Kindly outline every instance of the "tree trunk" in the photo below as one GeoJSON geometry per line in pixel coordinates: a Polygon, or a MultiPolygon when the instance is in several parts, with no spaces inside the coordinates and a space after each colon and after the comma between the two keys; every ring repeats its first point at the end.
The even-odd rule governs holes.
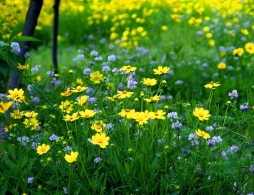
{"type": "Polygon", "coordinates": [[[58,29],[59,21],[58,23],[59,13],[59,8],[60,0],[55,0],[54,3],[53,7],[54,11],[54,15],[53,28],[53,36],[52,53],[52,59],[54,67],[54,73],[56,74],[58,73],[58,69],[57,54],[57,43],[58,29]]]}
{"type": "MultiPolygon", "coordinates": [[[[29,8],[27,12],[24,26],[22,32],[22,36],[33,36],[40,12],[43,4],[43,0],[30,0],[29,8]]],[[[8,90],[11,89],[17,88],[19,84],[20,79],[20,75],[14,72],[11,72],[9,77],[8,86],[8,90]]],[[[26,42],[20,42],[20,45],[26,47],[21,47],[21,51],[18,55],[23,59],[23,63],[25,63],[25,55],[29,50],[30,42],[28,41],[24,41],[26,42]]]]}

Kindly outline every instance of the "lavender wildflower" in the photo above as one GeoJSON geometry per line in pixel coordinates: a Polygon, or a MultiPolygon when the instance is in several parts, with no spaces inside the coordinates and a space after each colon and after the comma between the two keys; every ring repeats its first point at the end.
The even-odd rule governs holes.
{"type": "Polygon", "coordinates": [[[28,177],[28,183],[32,183],[34,179],[34,177],[28,177]]]}
{"type": "Polygon", "coordinates": [[[171,127],[176,130],[180,130],[180,129],[182,125],[179,121],[174,122],[176,123],[172,123],[171,127]]]}
{"type": "Polygon", "coordinates": [[[115,55],[109,55],[108,57],[108,61],[115,61],[116,59],[115,55]]]}
{"type": "Polygon", "coordinates": [[[233,91],[228,93],[229,97],[232,99],[236,99],[238,96],[237,90],[233,90],[233,91]]]}
{"type": "Polygon", "coordinates": [[[135,75],[131,74],[127,79],[127,85],[129,89],[135,89],[137,84],[137,77],[136,79],[135,75]]]}
{"type": "Polygon", "coordinates": [[[208,140],[210,141],[207,141],[209,147],[214,147],[215,144],[213,140],[208,140]]]}
{"type": "Polygon", "coordinates": [[[174,119],[178,119],[178,114],[175,112],[171,112],[167,114],[167,118],[171,119],[170,120],[174,119]]]}
{"type": "Polygon", "coordinates": [[[87,76],[89,76],[91,73],[91,69],[87,67],[83,70],[83,74],[87,76]]]}
{"type": "Polygon", "coordinates": [[[81,61],[85,61],[85,59],[84,54],[78,54],[77,59],[81,61]]]}
{"type": "Polygon", "coordinates": [[[157,142],[159,145],[167,143],[166,142],[166,140],[164,139],[158,139],[157,142]]]}
{"type": "Polygon", "coordinates": [[[65,151],[69,153],[72,151],[72,147],[71,146],[67,146],[64,148],[64,152],[65,151]]]}
{"type": "Polygon", "coordinates": [[[40,98],[39,97],[36,97],[32,98],[31,102],[35,104],[38,104],[40,102],[40,98]]]}
{"type": "Polygon", "coordinates": [[[105,129],[108,130],[112,129],[113,131],[114,127],[114,124],[112,123],[108,123],[107,125],[106,123],[105,129]]]}
{"type": "Polygon", "coordinates": [[[102,68],[102,71],[105,72],[109,72],[110,71],[110,67],[108,65],[104,65],[102,68]]]}
{"type": "Polygon", "coordinates": [[[67,187],[63,187],[64,194],[68,194],[68,188],[67,187]]]}
{"type": "Polygon", "coordinates": [[[52,134],[49,138],[50,141],[55,141],[60,138],[56,135],[54,134],[52,134]]]}
{"type": "Polygon", "coordinates": [[[27,142],[28,144],[30,140],[29,139],[27,136],[21,136],[23,137],[19,137],[16,139],[20,142],[22,142],[20,143],[24,146],[27,146],[27,142]]]}
{"type": "Polygon", "coordinates": [[[15,42],[12,42],[10,46],[12,47],[12,52],[16,53],[14,54],[19,54],[21,51],[19,44],[20,43],[15,42]]]}
{"type": "Polygon", "coordinates": [[[247,111],[249,108],[249,106],[247,105],[240,105],[240,109],[243,111],[247,111]]]}
{"type": "Polygon", "coordinates": [[[102,59],[102,57],[100,56],[98,56],[93,59],[96,61],[101,61],[102,59]]]}
{"type": "Polygon", "coordinates": [[[95,57],[98,56],[98,52],[94,50],[92,51],[91,51],[90,55],[95,57]]]}
{"type": "Polygon", "coordinates": [[[220,136],[213,136],[212,139],[213,141],[218,143],[222,142],[222,140],[220,136]]]}
{"type": "Polygon", "coordinates": [[[88,87],[86,91],[86,93],[90,95],[94,93],[94,89],[90,87],[88,87]]]}
{"type": "Polygon", "coordinates": [[[102,159],[101,157],[96,157],[94,160],[95,163],[97,163],[103,160],[102,159]]]}
{"type": "Polygon", "coordinates": [[[122,91],[124,91],[125,88],[124,85],[120,84],[117,89],[117,90],[122,91]]]}
{"type": "Polygon", "coordinates": [[[228,159],[226,151],[225,153],[223,150],[221,154],[226,161],[228,159]]]}
{"type": "Polygon", "coordinates": [[[254,164],[250,166],[250,169],[249,169],[252,174],[254,174],[254,164]]]}
{"type": "Polygon", "coordinates": [[[31,68],[31,72],[34,74],[38,72],[40,67],[42,66],[40,65],[36,65],[36,66],[31,68]]]}
{"type": "Polygon", "coordinates": [[[32,149],[35,150],[36,150],[36,149],[40,143],[36,142],[32,142],[32,149]]]}
{"type": "Polygon", "coordinates": [[[112,71],[113,73],[118,72],[119,72],[119,69],[117,68],[113,68],[112,71]]]}
{"type": "Polygon", "coordinates": [[[86,100],[89,102],[93,104],[96,104],[97,103],[97,99],[94,97],[90,97],[86,100]]]}
{"type": "Polygon", "coordinates": [[[213,126],[208,126],[207,125],[206,130],[211,131],[214,129],[213,126]]]}
{"type": "Polygon", "coordinates": [[[24,58],[28,58],[28,57],[32,58],[33,57],[32,53],[28,52],[26,52],[24,56],[24,58]]]}

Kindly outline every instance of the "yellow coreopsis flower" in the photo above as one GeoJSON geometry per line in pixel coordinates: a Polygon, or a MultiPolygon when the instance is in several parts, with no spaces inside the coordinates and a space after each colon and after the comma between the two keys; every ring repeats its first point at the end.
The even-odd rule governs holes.
{"type": "Polygon", "coordinates": [[[66,97],[71,95],[71,93],[70,88],[67,88],[65,92],[61,93],[61,96],[65,96],[66,97]]]}
{"type": "Polygon", "coordinates": [[[61,101],[61,105],[59,107],[62,111],[68,113],[68,114],[73,110],[73,106],[70,101],[66,100],[67,101],[62,102],[64,101],[61,101]]]}
{"type": "Polygon", "coordinates": [[[76,112],[71,115],[68,115],[67,113],[67,115],[63,117],[63,120],[67,122],[68,121],[72,122],[78,119],[79,119],[78,113],[76,112]]]}
{"type": "Polygon", "coordinates": [[[134,92],[128,92],[125,90],[123,91],[117,91],[117,93],[116,97],[119,99],[123,99],[131,97],[134,92]]]}
{"type": "Polygon", "coordinates": [[[22,65],[20,64],[16,67],[20,70],[23,71],[29,68],[29,67],[28,63],[27,65],[22,65]]]}
{"type": "Polygon", "coordinates": [[[87,89],[88,87],[81,86],[77,86],[76,88],[73,87],[71,91],[72,92],[76,93],[80,93],[87,89]]]}
{"type": "Polygon", "coordinates": [[[244,35],[248,35],[249,33],[247,29],[241,29],[241,33],[244,35]]]}
{"type": "Polygon", "coordinates": [[[38,114],[39,113],[32,111],[28,112],[25,112],[24,115],[29,118],[36,118],[38,114]]]}
{"type": "Polygon", "coordinates": [[[131,118],[135,120],[135,121],[139,123],[139,125],[142,125],[148,123],[149,117],[149,115],[147,113],[143,112],[136,112],[132,114],[131,113],[130,118],[131,118]]]}
{"type": "Polygon", "coordinates": [[[254,52],[254,44],[252,43],[246,43],[245,45],[245,49],[248,53],[253,54],[254,52]]]}
{"type": "Polygon", "coordinates": [[[98,132],[101,132],[106,125],[102,120],[98,121],[93,122],[92,127],[91,125],[91,129],[92,129],[98,132]]]}
{"type": "Polygon", "coordinates": [[[131,118],[129,117],[136,112],[135,111],[134,109],[129,110],[131,109],[122,109],[124,110],[120,110],[122,111],[118,113],[121,117],[125,117],[126,116],[127,118],[131,118]]]}
{"type": "Polygon", "coordinates": [[[203,108],[197,108],[197,106],[193,112],[193,115],[197,117],[198,117],[199,120],[203,121],[204,120],[208,120],[211,115],[210,115],[208,110],[206,110],[203,108]]]}
{"type": "Polygon", "coordinates": [[[10,116],[15,119],[21,119],[23,117],[24,113],[23,111],[15,110],[11,113],[10,112],[10,116]]]}
{"type": "Polygon", "coordinates": [[[80,111],[79,113],[81,117],[87,119],[92,117],[97,113],[95,111],[88,109],[84,110],[86,111],[80,111]]]}
{"type": "Polygon", "coordinates": [[[167,118],[163,115],[165,115],[167,113],[162,110],[159,110],[155,112],[150,112],[149,115],[150,118],[153,119],[162,119],[163,120],[167,118]]]}
{"type": "Polygon", "coordinates": [[[122,66],[124,67],[120,68],[120,70],[128,73],[133,72],[137,69],[136,67],[132,67],[129,65],[125,65],[127,66],[122,66]]]}
{"type": "Polygon", "coordinates": [[[87,102],[88,96],[84,95],[85,96],[80,96],[78,100],[77,99],[78,105],[82,106],[87,102]]]}
{"type": "Polygon", "coordinates": [[[103,74],[102,74],[98,71],[91,73],[90,76],[90,81],[92,81],[96,84],[99,84],[103,79],[103,74]]]}
{"type": "Polygon", "coordinates": [[[19,103],[25,102],[25,98],[23,89],[19,89],[15,88],[14,90],[10,90],[7,92],[11,95],[7,95],[6,97],[12,99],[14,101],[21,102],[19,103]]]}
{"type": "Polygon", "coordinates": [[[100,133],[96,133],[93,137],[92,135],[92,139],[91,143],[97,145],[98,145],[102,148],[106,148],[106,147],[108,144],[110,138],[104,133],[98,134],[100,133]]]}
{"type": "Polygon", "coordinates": [[[169,73],[170,69],[170,67],[164,67],[160,66],[156,69],[153,69],[154,74],[157,75],[165,74],[169,73]]]}
{"type": "Polygon", "coordinates": [[[210,138],[210,135],[209,134],[205,132],[200,130],[199,128],[196,132],[196,136],[197,134],[198,136],[203,138],[206,139],[210,138]]]}
{"type": "Polygon", "coordinates": [[[72,163],[77,161],[77,158],[79,154],[80,153],[71,151],[70,155],[68,154],[66,154],[64,158],[65,158],[65,159],[68,163],[72,163]]]}
{"type": "Polygon", "coordinates": [[[50,149],[50,145],[42,144],[43,145],[39,145],[36,149],[38,154],[41,155],[48,152],[50,149]]]}
{"type": "Polygon", "coordinates": [[[206,88],[214,89],[222,84],[219,84],[219,82],[217,82],[213,83],[215,82],[211,82],[203,86],[206,88]]]}
{"type": "Polygon", "coordinates": [[[233,55],[238,56],[242,56],[242,55],[244,52],[243,48],[238,48],[233,50],[233,55]]]}
{"type": "Polygon", "coordinates": [[[160,100],[160,96],[156,95],[155,96],[148,98],[144,98],[145,101],[151,103],[156,102],[160,100]]]}
{"type": "Polygon", "coordinates": [[[36,130],[40,124],[40,122],[35,118],[27,118],[29,119],[26,118],[23,123],[24,125],[25,123],[25,128],[30,128],[32,130],[36,130]]]}
{"type": "Polygon", "coordinates": [[[148,78],[144,78],[143,80],[143,84],[149,86],[153,86],[157,84],[157,80],[155,79],[148,78]]]}
{"type": "Polygon", "coordinates": [[[221,62],[217,65],[218,69],[225,69],[226,68],[226,64],[223,62],[221,62]]]}
{"type": "Polygon", "coordinates": [[[5,102],[0,102],[0,113],[4,113],[9,109],[12,104],[12,102],[8,102],[4,103],[5,102]]]}

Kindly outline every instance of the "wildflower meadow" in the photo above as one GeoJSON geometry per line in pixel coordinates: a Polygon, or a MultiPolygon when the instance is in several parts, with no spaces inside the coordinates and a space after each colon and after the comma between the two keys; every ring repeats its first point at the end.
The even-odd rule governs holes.
{"type": "Polygon", "coordinates": [[[19,42],[28,5],[28,1],[4,0],[0,2],[1,11],[0,16],[1,25],[0,32],[0,162],[0,194],[27,195],[87,195],[91,194],[114,195],[148,195],[153,194],[178,195],[250,195],[254,194],[254,25],[254,0],[195,0],[191,1],[165,0],[129,0],[89,0],[61,1],[60,6],[58,44],[59,72],[55,73],[51,62],[52,16],[52,1],[45,1],[36,28],[33,40],[30,51],[25,55],[26,63],[20,63],[18,55],[22,47],[19,42]],[[7,83],[10,72],[17,73],[22,76],[17,87],[7,90],[7,83]]]}

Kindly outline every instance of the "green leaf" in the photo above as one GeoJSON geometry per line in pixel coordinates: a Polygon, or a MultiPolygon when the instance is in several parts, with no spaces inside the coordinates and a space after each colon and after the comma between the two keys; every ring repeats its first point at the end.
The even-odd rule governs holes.
{"type": "Polygon", "coordinates": [[[14,38],[13,41],[40,41],[40,40],[30,36],[19,36],[21,37],[18,36],[14,38]]]}
{"type": "Polygon", "coordinates": [[[9,39],[9,43],[13,42],[14,37],[15,37],[22,31],[14,30],[12,31],[11,31],[9,39]]]}

